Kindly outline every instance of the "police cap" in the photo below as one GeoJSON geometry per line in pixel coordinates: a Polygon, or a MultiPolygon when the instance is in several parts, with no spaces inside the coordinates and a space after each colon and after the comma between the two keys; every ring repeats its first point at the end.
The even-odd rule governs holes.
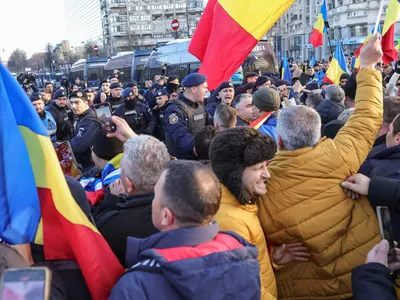
{"type": "Polygon", "coordinates": [[[33,93],[30,97],[30,99],[32,102],[40,100],[43,100],[41,94],[39,93],[33,93]]]}
{"type": "Polygon", "coordinates": [[[134,94],[132,90],[132,88],[126,88],[123,93],[123,98],[128,98],[126,97],[134,96],[134,94]]]}
{"type": "Polygon", "coordinates": [[[182,80],[182,85],[185,87],[191,87],[200,85],[206,82],[207,81],[207,77],[205,75],[198,73],[192,73],[188,75],[182,80]]]}
{"type": "Polygon", "coordinates": [[[66,97],[66,92],[64,90],[60,89],[59,89],[54,93],[53,97],[53,101],[55,99],[57,99],[61,97],[66,97]]]}
{"type": "Polygon", "coordinates": [[[247,78],[259,76],[259,74],[254,72],[249,72],[245,74],[245,78],[247,78]]]}
{"type": "Polygon", "coordinates": [[[87,101],[88,99],[86,93],[81,91],[78,91],[71,93],[69,97],[69,99],[74,98],[80,98],[87,101]]]}
{"type": "Polygon", "coordinates": [[[83,91],[86,93],[94,93],[94,89],[92,88],[87,88],[83,91]]]}
{"type": "Polygon", "coordinates": [[[178,76],[176,75],[170,75],[168,78],[167,82],[171,82],[171,81],[179,79],[178,78],[178,76]]]}
{"type": "Polygon", "coordinates": [[[119,82],[115,82],[110,85],[110,89],[121,88],[121,84],[119,82]]]}
{"type": "Polygon", "coordinates": [[[229,81],[226,81],[222,83],[221,84],[218,89],[218,91],[221,91],[226,88],[234,88],[234,87],[233,83],[229,81]]]}
{"type": "Polygon", "coordinates": [[[162,96],[169,96],[169,94],[167,90],[165,89],[161,89],[157,90],[153,95],[153,99],[154,98],[162,96]]]}
{"type": "Polygon", "coordinates": [[[102,85],[104,83],[109,83],[109,80],[107,79],[103,79],[105,80],[102,80],[100,85],[102,85]]]}

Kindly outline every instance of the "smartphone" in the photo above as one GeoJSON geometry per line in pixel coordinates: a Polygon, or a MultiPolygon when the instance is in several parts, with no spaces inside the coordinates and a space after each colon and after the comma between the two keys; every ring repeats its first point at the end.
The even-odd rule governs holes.
{"type": "Polygon", "coordinates": [[[302,86],[305,86],[307,84],[308,80],[308,75],[304,73],[302,73],[299,78],[299,80],[302,86]]]}
{"type": "Polygon", "coordinates": [[[97,119],[99,121],[100,125],[101,132],[103,135],[107,135],[108,133],[112,133],[116,131],[116,127],[114,123],[113,123],[111,119],[112,115],[111,107],[109,102],[102,102],[104,103],[96,104],[95,103],[94,108],[97,119]]]}
{"type": "Polygon", "coordinates": [[[389,246],[388,263],[396,261],[395,245],[394,244],[392,227],[391,222],[390,212],[388,207],[384,206],[379,206],[375,209],[377,210],[377,215],[380,229],[381,237],[389,242],[389,246]]]}
{"type": "Polygon", "coordinates": [[[1,290],[0,299],[3,300],[26,299],[33,300],[46,300],[50,299],[51,271],[45,267],[33,267],[29,268],[22,268],[8,269],[4,274],[1,281],[1,290]]]}
{"type": "Polygon", "coordinates": [[[76,179],[82,178],[82,174],[78,166],[78,163],[75,157],[69,142],[65,140],[65,142],[55,144],[55,150],[62,169],[63,173],[76,179]]]}

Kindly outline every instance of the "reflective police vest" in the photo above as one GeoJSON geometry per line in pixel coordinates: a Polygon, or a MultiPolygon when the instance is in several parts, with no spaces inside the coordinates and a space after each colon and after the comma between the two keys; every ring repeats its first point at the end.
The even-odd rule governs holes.
{"type": "MultiPolygon", "coordinates": [[[[172,100],[167,103],[167,106],[173,104],[177,105],[182,112],[184,117],[185,122],[188,124],[188,128],[193,138],[197,132],[202,129],[206,126],[207,118],[207,114],[205,109],[202,104],[198,103],[197,108],[192,107],[181,100],[172,100]]],[[[195,155],[190,153],[186,153],[179,149],[168,132],[165,132],[165,142],[169,151],[171,155],[176,157],[179,159],[188,159],[195,160],[197,159],[195,155]]]]}

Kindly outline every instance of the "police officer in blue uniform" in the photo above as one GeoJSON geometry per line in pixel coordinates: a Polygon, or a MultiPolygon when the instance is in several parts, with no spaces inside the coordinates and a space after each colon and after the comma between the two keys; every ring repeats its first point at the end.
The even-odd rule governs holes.
{"type": "Polygon", "coordinates": [[[152,109],[152,116],[154,120],[155,118],[156,124],[154,132],[154,136],[161,141],[165,141],[164,120],[164,112],[166,107],[169,100],[169,94],[167,90],[165,89],[161,89],[157,91],[156,91],[153,96],[154,101],[156,104],[152,109]]]}
{"type": "Polygon", "coordinates": [[[113,114],[126,120],[129,125],[136,134],[144,134],[153,135],[156,123],[156,121],[152,119],[151,111],[148,106],[139,101],[132,88],[128,88],[124,90],[123,99],[124,97],[124,103],[119,107],[116,110],[113,114]]]}
{"type": "Polygon", "coordinates": [[[56,136],[57,128],[56,122],[53,117],[52,114],[44,109],[44,102],[42,97],[40,93],[33,93],[30,97],[30,99],[41,120],[43,124],[46,128],[49,135],[53,143],[57,140],[56,136]]]}
{"type": "Polygon", "coordinates": [[[208,115],[203,104],[204,96],[208,90],[207,89],[206,76],[196,73],[192,73],[185,77],[182,82],[185,89],[178,99],[170,101],[168,103],[164,113],[164,118],[165,140],[169,153],[176,158],[181,159],[196,160],[196,156],[194,152],[194,135],[208,124],[208,115]]]}
{"type": "Polygon", "coordinates": [[[51,113],[54,118],[57,125],[57,131],[56,135],[58,141],[64,141],[70,139],[71,129],[72,124],[70,121],[67,108],[67,98],[66,91],[62,89],[59,89],[54,92],[53,99],[48,106],[47,111],[51,113]]]}
{"type": "Polygon", "coordinates": [[[86,93],[80,91],[76,91],[71,94],[69,98],[71,108],[73,112],[77,117],[77,120],[75,126],[75,132],[74,136],[70,141],[71,146],[76,158],[81,165],[84,170],[86,170],[94,165],[91,157],[91,152],[92,140],[95,135],[100,131],[100,126],[96,118],[95,114],[93,110],[89,108],[88,99],[86,93]]]}
{"type": "Polygon", "coordinates": [[[121,85],[119,82],[115,82],[110,85],[111,94],[110,92],[110,96],[105,100],[110,103],[113,114],[117,108],[124,104],[124,100],[122,96],[122,90],[121,85]]]}

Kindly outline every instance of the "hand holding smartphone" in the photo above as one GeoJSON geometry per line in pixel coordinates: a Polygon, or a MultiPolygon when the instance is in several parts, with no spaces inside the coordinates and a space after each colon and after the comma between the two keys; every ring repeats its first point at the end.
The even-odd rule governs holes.
{"type": "Polygon", "coordinates": [[[388,263],[391,263],[396,261],[396,257],[395,246],[393,238],[393,234],[391,222],[390,212],[388,207],[384,206],[379,206],[375,209],[377,210],[377,215],[379,223],[380,231],[382,239],[388,240],[389,244],[388,263]]]}
{"type": "Polygon", "coordinates": [[[111,118],[112,114],[111,107],[109,102],[106,102],[94,105],[94,108],[97,120],[99,121],[102,135],[105,135],[116,132],[116,127],[111,118]]]}

